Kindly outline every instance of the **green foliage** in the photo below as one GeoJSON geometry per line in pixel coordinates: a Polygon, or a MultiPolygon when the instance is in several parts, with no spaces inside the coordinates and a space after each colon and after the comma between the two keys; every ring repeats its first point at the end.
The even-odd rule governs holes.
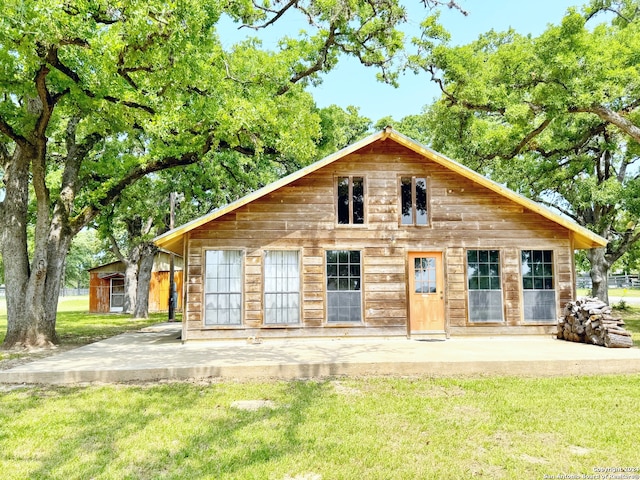
{"type": "Polygon", "coordinates": [[[318,157],[322,158],[335,152],[361,139],[370,131],[372,121],[368,118],[360,116],[356,107],[348,107],[344,110],[334,104],[318,111],[321,121],[322,136],[319,142],[318,147],[319,152],[318,157]]]}
{"type": "Polygon", "coordinates": [[[581,13],[571,8],[558,25],[551,25],[539,37],[523,36],[513,31],[485,33],[471,44],[456,47],[443,43],[428,45],[430,55],[415,59],[414,66],[431,72],[442,89],[442,97],[420,117],[404,119],[399,128],[430,144],[436,149],[525,195],[553,206],[583,225],[608,239],[607,261],[612,264],[640,238],[640,209],[638,177],[640,134],[640,59],[636,45],[640,44],[640,4],[635,0],[619,1],[594,1],[581,13]],[[597,17],[606,10],[610,16],[597,17]],[[601,17],[606,23],[596,23],[601,17]]]}
{"type": "Polygon", "coordinates": [[[88,269],[109,261],[113,258],[105,255],[95,231],[88,229],[84,229],[76,236],[73,241],[65,262],[65,281],[64,285],[75,288],[88,288],[89,284],[89,276],[88,269]]]}
{"type": "Polygon", "coordinates": [[[29,137],[43,105],[34,78],[46,68],[45,85],[54,102],[47,107],[54,109],[48,124],[47,182],[54,201],[63,189],[63,171],[69,160],[71,143],[81,145],[92,138],[96,146],[88,150],[81,166],[73,214],[88,206],[99,210],[116,197],[137,169],[155,170],[148,165],[163,161],[162,166],[185,163],[184,155],[195,154],[198,159],[215,162],[217,153],[229,151],[251,156],[270,155],[304,164],[318,156],[316,145],[329,118],[315,110],[311,96],[303,90],[305,85],[320,81],[319,75],[334,67],[340,54],[355,55],[365,64],[380,67],[384,80],[395,81],[390,61],[402,47],[402,34],[396,27],[405,21],[405,10],[395,0],[304,2],[293,7],[236,1],[226,3],[142,1],[119,2],[9,1],[3,3],[3,17],[0,21],[1,48],[0,88],[7,93],[0,100],[0,118],[6,122],[2,142],[29,137]],[[307,15],[315,30],[283,38],[276,49],[266,50],[256,38],[248,38],[224,49],[217,27],[223,15],[257,32],[279,19],[278,8],[283,15],[307,15]]]}

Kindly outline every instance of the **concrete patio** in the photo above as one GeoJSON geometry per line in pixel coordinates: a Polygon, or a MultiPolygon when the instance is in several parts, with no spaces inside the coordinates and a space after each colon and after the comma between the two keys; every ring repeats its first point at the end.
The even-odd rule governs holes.
{"type": "Polygon", "coordinates": [[[562,341],[549,336],[455,337],[448,340],[367,339],[271,340],[256,344],[239,341],[197,342],[184,344],[179,340],[180,324],[166,323],[137,332],[121,335],[0,372],[0,383],[24,383],[63,384],[104,382],[150,381],[164,379],[218,378],[223,379],[289,379],[349,375],[460,376],[486,376],[490,375],[545,376],[597,374],[640,373],[640,348],[614,349],[562,341]]]}

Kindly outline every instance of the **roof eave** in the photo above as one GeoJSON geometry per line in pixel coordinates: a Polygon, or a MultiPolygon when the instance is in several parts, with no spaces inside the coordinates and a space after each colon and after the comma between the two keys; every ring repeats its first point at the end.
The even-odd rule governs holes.
{"type": "Polygon", "coordinates": [[[538,203],[503,186],[483,176],[471,169],[403,135],[392,129],[387,136],[402,145],[456,172],[519,204],[568,229],[572,236],[575,249],[589,249],[607,246],[608,240],[568,219],[552,211],[538,203]]]}
{"type": "Polygon", "coordinates": [[[163,234],[153,240],[158,247],[180,254],[183,252],[183,236],[188,232],[260,198],[286,185],[342,158],[376,141],[387,137],[389,129],[384,130],[369,136],[332,154],[277,181],[267,185],[235,201],[163,234]]]}
{"type": "Polygon", "coordinates": [[[184,236],[188,232],[260,198],[280,188],[362,148],[379,140],[385,141],[389,138],[411,150],[457,173],[462,175],[568,229],[573,238],[574,248],[579,249],[587,249],[607,246],[607,240],[570,220],[515,192],[483,176],[469,168],[401,134],[390,127],[387,127],[382,131],[367,137],[343,149],[293,173],[210,213],[156,237],[154,241],[158,247],[179,254],[183,254],[184,236]]]}

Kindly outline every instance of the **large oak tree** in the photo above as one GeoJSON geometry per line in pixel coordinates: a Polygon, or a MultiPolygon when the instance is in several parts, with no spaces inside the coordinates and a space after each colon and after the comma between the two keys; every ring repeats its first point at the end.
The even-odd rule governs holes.
{"type": "Polygon", "coordinates": [[[570,9],[558,25],[551,25],[538,37],[520,35],[513,31],[486,33],[473,43],[462,46],[436,45],[429,41],[424,43],[430,54],[416,60],[416,65],[431,73],[443,92],[441,98],[422,115],[404,119],[402,129],[408,134],[421,137],[436,148],[524,194],[559,210],[577,222],[608,239],[608,247],[588,250],[594,294],[607,301],[607,276],[610,266],[640,240],[640,54],[640,3],[636,0],[596,0],[582,10],[570,9]]]}
{"type": "Polygon", "coordinates": [[[56,344],[56,307],[65,258],[73,237],[106,207],[116,201],[125,188],[150,173],[198,162],[226,151],[250,157],[280,160],[313,158],[321,121],[304,86],[335,66],[340,55],[354,55],[364,64],[378,67],[382,79],[394,81],[393,58],[402,49],[402,35],[396,28],[407,19],[397,0],[210,1],[120,0],[4,0],[0,25],[0,250],[5,268],[8,320],[4,347],[41,346],[56,344]],[[222,19],[230,20],[250,32],[269,28],[292,15],[305,20],[306,31],[283,37],[276,48],[266,51],[257,39],[248,38],[225,48],[218,29],[222,19]],[[32,224],[35,232],[32,255],[27,248],[27,225],[32,224]]]}

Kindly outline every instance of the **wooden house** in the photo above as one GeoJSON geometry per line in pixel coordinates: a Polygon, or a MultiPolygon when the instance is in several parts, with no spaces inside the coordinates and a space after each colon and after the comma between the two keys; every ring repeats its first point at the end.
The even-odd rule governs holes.
{"type": "MultiPolygon", "coordinates": [[[[89,313],[112,313],[122,312],[124,300],[124,289],[125,267],[122,262],[117,261],[90,269],[89,292],[89,313]]],[[[167,311],[169,307],[169,287],[170,253],[160,251],[156,254],[152,271],[149,295],[149,312],[158,312],[167,311]]],[[[174,255],[174,280],[177,292],[182,292],[183,266],[182,257],[174,255]]],[[[182,303],[182,296],[178,294],[176,309],[181,309],[182,303]]]]}
{"type": "Polygon", "coordinates": [[[183,340],[260,337],[399,335],[552,333],[563,305],[575,297],[574,250],[605,246],[606,240],[575,223],[388,128],[215,211],[156,238],[156,245],[185,257],[183,340]]]}

